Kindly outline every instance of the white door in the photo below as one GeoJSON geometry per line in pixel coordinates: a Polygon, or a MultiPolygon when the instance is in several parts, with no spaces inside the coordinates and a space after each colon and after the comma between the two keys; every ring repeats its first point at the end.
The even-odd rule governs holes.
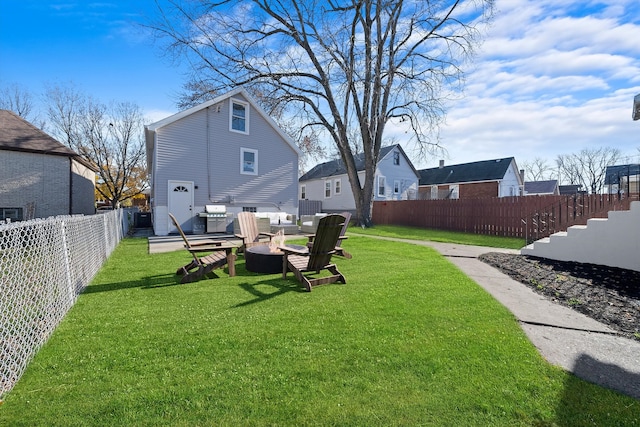
{"type": "MultiPolygon", "coordinates": [[[[193,189],[194,183],[191,181],[169,181],[168,186],[168,206],[169,212],[175,216],[184,232],[193,232],[193,202],[194,204],[193,189]]],[[[169,225],[169,233],[177,233],[178,231],[168,217],[169,225]]]]}

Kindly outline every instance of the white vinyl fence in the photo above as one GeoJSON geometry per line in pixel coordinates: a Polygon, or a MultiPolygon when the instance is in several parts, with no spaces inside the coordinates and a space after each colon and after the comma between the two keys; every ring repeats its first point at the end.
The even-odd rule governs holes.
{"type": "Polygon", "coordinates": [[[0,397],[12,389],[37,351],[46,341],[75,302],[78,296],[89,283],[124,235],[123,212],[118,209],[107,213],[90,216],[64,216],[0,225],[0,397]]]}

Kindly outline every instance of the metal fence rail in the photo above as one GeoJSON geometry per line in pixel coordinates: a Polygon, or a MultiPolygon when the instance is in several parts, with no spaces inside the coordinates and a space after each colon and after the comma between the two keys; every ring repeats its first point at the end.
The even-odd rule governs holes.
{"type": "Polygon", "coordinates": [[[119,210],[93,216],[65,216],[0,225],[0,398],[14,386],[35,354],[46,341],[82,292],[123,237],[123,212],[119,210]]]}

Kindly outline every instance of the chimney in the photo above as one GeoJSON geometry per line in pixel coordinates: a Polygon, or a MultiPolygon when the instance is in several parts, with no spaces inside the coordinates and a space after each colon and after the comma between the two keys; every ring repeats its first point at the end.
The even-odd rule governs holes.
{"type": "Polygon", "coordinates": [[[442,158],[439,162],[439,167],[440,169],[444,168],[444,161],[442,158]]]}
{"type": "Polygon", "coordinates": [[[524,169],[520,169],[519,172],[520,176],[522,181],[524,182],[525,175],[525,171],[524,169]]]}

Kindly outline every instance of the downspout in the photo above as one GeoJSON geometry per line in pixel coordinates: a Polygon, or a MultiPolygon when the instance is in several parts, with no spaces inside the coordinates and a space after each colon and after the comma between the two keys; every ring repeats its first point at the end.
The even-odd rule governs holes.
{"type": "Polygon", "coordinates": [[[206,106],[206,145],[207,145],[206,149],[207,161],[206,159],[207,171],[207,182],[208,200],[212,202],[212,193],[211,172],[211,168],[210,159],[211,155],[210,129],[210,120],[209,116],[210,112],[210,108],[206,106]]]}
{"type": "Polygon", "coordinates": [[[72,211],[73,201],[73,160],[70,156],[69,159],[69,200],[68,213],[69,215],[73,215],[73,209],[72,211]]]}

